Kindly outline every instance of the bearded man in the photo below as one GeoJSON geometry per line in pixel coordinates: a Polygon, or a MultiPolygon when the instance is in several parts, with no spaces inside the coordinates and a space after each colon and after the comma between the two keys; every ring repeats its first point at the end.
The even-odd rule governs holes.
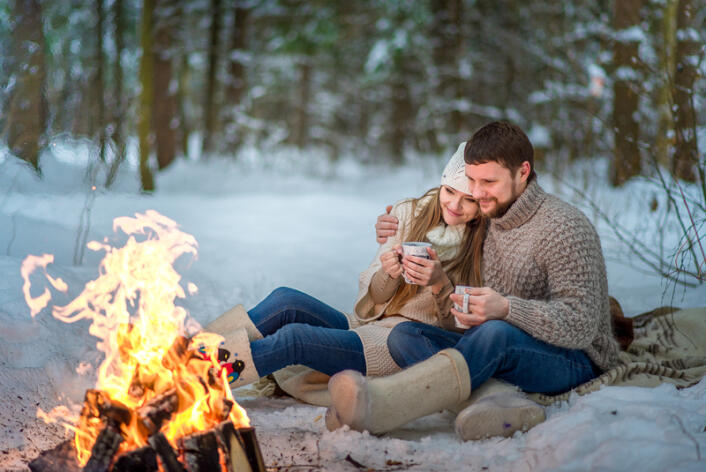
{"type": "MultiPolygon", "coordinates": [[[[589,220],[577,208],[545,192],[538,184],[534,169],[532,144],[520,128],[507,122],[493,122],[479,129],[466,144],[464,152],[465,170],[471,193],[490,222],[482,253],[483,287],[467,289],[467,294],[451,294],[454,304],[468,306],[468,313],[450,309],[458,322],[471,327],[463,332],[454,332],[416,322],[400,323],[389,335],[388,346],[394,359],[404,370],[389,377],[367,378],[356,372],[344,371],[332,377],[329,383],[332,405],[326,413],[329,430],[347,423],[352,429],[381,433],[394,429],[412,420],[459,404],[491,377],[508,382],[527,392],[559,394],[590,380],[617,364],[619,348],[612,331],[605,264],[598,235],[589,220]]],[[[464,440],[472,436],[478,416],[465,409],[456,418],[456,430],[464,440]]]]}

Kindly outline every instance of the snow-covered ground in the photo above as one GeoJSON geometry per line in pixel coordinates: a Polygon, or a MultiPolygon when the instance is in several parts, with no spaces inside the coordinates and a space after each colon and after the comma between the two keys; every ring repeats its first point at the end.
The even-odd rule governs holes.
{"type": "MultiPolygon", "coordinates": [[[[346,159],[332,165],[323,158],[309,162],[290,152],[246,153],[237,161],[216,158],[203,162],[178,162],[157,178],[158,191],[152,195],[139,194],[135,168],[125,165],[113,190],[92,192],[83,175],[90,150],[80,143],[57,143],[43,158],[45,181],[39,181],[14,159],[0,153],[0,470],[25,470],[28,461],[66,436],[62,429],[35,419],[36,409],[50,410],[68,399],[80,402],[91,381],[75,372],[80,361],[98,361],[95,343],[84,322],[68,325],[53,319],[47,309],[32,320],[22,294],[21,262],[28,254],[55,254],[55,261],[48,271],[69,284],[69,296],[54,298],[57,305],[67,302],[95,277],[101,256],[86,249],[80,265],[74,264],[80,227],[88,228],[88,241],[112,236],[112,219],[153,209],[177,222],[199,242],[199,259],[178,269],[185,282],[194,282],[200,291],[182,302],[196,320],[204,324],[237,302],[250,307],[278,286],[291,286],[311,294],[341,310],[351,310],[357,288],[357,273],[367,266],[375,251],[373,223],[385,205],[405,196],[415,196],[437,184],[445,159],[419,159],[401,169],[363,168],[346,159]]],[[[454,436],[450,413],[433,414],[381,438],[346,430],[326,432],[323,417],[325,409],[309,406],[291,399],[239,398],[256,428],[267,466],[295,470],[358,470],[353,461],[376,470],[706,470],[706,379],[683,391],[666,384],[658,388],[612,387],[549,408],[546,422],[512,438],[462,443],[454,436]]],[[[605,225],[596,219],[607,257],[610,291],[622,304],[628,317],[668,303],[680,307],[706,306],[706,286],[671,292],[663,280],[625,264],[626,253],[605,225]]],[[[640,183],[617,192],[595,184],[591,190],[597,204],[635,228],[648,219],[644,209],[650,197],[631,198],[646,192],[640,183]]],[[[539,182],[549,190],[569,198],[572,192],[541,175],[539,182]]],[[[635,230],[649,235],[650,228],[635,230]]],[[[567,180],[580,181],[569,173],[567,180]]]]}

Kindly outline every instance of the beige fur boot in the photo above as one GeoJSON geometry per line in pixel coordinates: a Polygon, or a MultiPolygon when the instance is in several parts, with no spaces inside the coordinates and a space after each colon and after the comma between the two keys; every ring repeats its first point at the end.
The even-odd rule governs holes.
{"type": "Polygon", "coordinates": [[[282,390],[293,397],[301,401],[314,405],[327,407],[331,405],[331,400],[328,388],[328,384],[330,376],[302,365],[291,365],[273,373],[273,377],[282,390]]]}
{"type": "Polygon", "coordinates": [[[247,312],[240,303],[227,311],[210,323],[204,329],[205,331],[223,335],[232,331],[242,328],[246,329],[250,341],[261,339],[263,337],[250,318],[247,312]]]}
{"type": "Polygon", "coordinates": [[[463,440],[478,440],[496,436],[509,437],[519,430],[526,431],[545,420],[546,416],[544,408],[526,397],[520,390],[509,384],[502,385],[499,380],[489,379],[479,389],[483,389],[489,381],[493,383],[480,398],[471,397],[472,403],[464,408],[457,416],[455,423],[455,429],[459,437],[463,440]]]}
{"type": "Polygon", "coordinates": [[[466,362],[461,353],[454,349],[445,349],[426,360],[390,376],[374,378],[368,378],[355,371],[347,370],[334,375],[329,382],[332,405],[327,412],[326,419],[327,429],[332,430],[344,424],[355,430],[361,431],[367,430],[374,434],[378,434],[390,431],[411,421],[456,404],[469,397],[471,389],[471,381],[466,362]]]}
{"type": "Polygon", "coordinates": [[[260,378],[254,365],[250,348],[250,342],[248,338],[248,334],[245,328],[240,328],[223,335],[224,339],[222,345],[218,349],[218,361],[221,366],[226,372],[226,376],[231,388],[236,388],[244,386],[254,382],[260,378]]]}

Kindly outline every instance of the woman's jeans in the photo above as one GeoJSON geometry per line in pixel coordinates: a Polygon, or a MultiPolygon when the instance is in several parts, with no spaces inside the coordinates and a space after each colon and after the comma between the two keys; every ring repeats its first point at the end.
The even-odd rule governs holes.
{"type": "Polygon", "coordinates": [[[460,333],[453,332],[417,322],[403,322],[394,327],[388,338],[388,347],[393,358],[400,367],[404,368],[422,361],[447,348],[453,348],[461,352],[467,363],[473,388],[477,388],[489,378],[494,377],[518,386],[524,391],[533,393],[556,394],[567,391],[597,376],[600,372],[583,351],[568,349],[548,344],[533,337],[524,331],[504,321],[491,320],[460,333]]]}
{"type": "Polygon", "coordinates": [[[353,369],[365,374],[366,366],[362,343],[358,335],[349,329],[348,319],[343,313],[302,292],[286,287],[281,287],[276,289],[255,307],[248,311],[249,316],[264,338],[250,343],[254,365],[259,375],[264,376],[289,365],[301,364],[330,375],[346,369],[353,369]]]}

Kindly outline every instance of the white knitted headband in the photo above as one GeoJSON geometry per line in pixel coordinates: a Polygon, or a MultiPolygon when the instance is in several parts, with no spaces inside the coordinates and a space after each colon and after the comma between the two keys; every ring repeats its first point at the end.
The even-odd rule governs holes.
{"type": "Polygon", "coordinates": [[[465,174],[465,170],[464,151],[466,143],[462,142],[447,164],[442,174],[441,181],[441,185],[446,185],[464,193],[470,194],[468,180],[465,174]]]}

